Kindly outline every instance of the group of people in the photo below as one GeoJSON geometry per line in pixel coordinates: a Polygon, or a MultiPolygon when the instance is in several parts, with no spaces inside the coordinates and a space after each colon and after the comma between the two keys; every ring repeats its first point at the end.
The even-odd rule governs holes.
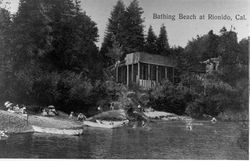
{"type": "Polygon", "coordinates": [[[49,105],[49,106],[43,109],[42,111],[42,115],[45,116],[54,116],[58,115],[58,112],[56,110],[54,105],[49,105]]]}
{"type": "Polygon", "coordinates": [[[17,104],[15,105],[9,101],[6,101],[4,104],[4,105],[8,112],[14,113],[27,114],[26,107],[24,105],[20,106],[17,104]]]}
{"type": "MultiPolygon", "coordinates": [[[[87,119],[87,118],[84,114],[80,113],[77,115],[77,120],[79,121],[83,121],[87,119]]],[[[73,111],[72,111],[69,116],[69,119],[73,119],[75,114],[74,113],[73,111]]]]}
{"type": "MultiPolygon", "coordinates": [[[[113,102],[111,103],[110,104],[110,108],[109,106],[110,110],[114,110],[115,108],[114,102],[113,102]]],[[[99,112],[103,112],[103,109],[101,105],[100,104],[97,108],[98,113],[99,112]]]]}

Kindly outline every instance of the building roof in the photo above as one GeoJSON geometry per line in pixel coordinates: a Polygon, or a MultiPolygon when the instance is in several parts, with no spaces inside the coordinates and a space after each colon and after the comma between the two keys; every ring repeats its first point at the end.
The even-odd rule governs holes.
{"type": "Polygon", "coordinates": [[[153,54],[151,54],[143,52],[135,52],[133,53],[127,54],[125,58],[125,63],[126,65],[135,64],[139,62],[144,63],[158,65],[162,66],[166,66],[175,67],[177,64],[176,60],[171,56],[165,56],[153,54]]]}

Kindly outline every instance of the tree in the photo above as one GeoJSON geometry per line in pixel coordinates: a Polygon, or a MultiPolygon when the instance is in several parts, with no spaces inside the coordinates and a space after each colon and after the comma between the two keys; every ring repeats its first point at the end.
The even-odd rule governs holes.
{"type": "Polygon", "coordinates": [[[9,63],[6,62],[10,61],[10,46],[9,46],[11,39],[10,41],[10,36],[11,30],[10,32],[11,23],[11,19],[10,14],[6,9],[2,8],[0,8],[0,68],[5,66],[9,63]]]}
{"type": "Polygon", "coordinates": [[[97,40],[98,35],[97,34],[97,30],[96,23],[91,20],[89,16],[87,16],[85,12],[79,12],[77,7],[72,4],[69,0],[62,1],[58,0],[56,1],[52,1],[52,7],[48,14],[53,21],[52,26],[52,30],[53,40],[52,44],[54,49],[50,52],[49,51],[47,58],[51,61],[52,67],[50,68],[55,68],[58,70],[73,70],[77,72],[88,71],[88,68],[92,60],[87,59],[92,57],[91,56],[97,54],[97,48],[95,44],[97,40]]]}
{"type": "Polygon", "coordinates": [[[116,5],[114,7],[111,13],[111,17],[109,18],[109,22],[107,28],[107,33],[112,33],[113,39],[115,39],[116,42],[120,44],[123,44],[124,40],[124,28],[125,22],[126,20],[124,16],[125,16],[125,6],[122,0],[118,0],[116,5]]]}
{"type": "Polygon", "coordinates": [[[239,43],[240,50],[240,54],[238,55],[238,59],[240,64],[248,65],[249,61],[248,63],[249,57],[249,44],[250,38],[249,36],[247,40],[247,38],[242,39],[239,43]]]}
{"type": "Polygon", "coordinates": [[[218,57],[219,53],[218,52],[219,36],[215,35],[213,32],[213,30],[210,30],[207,35],[207,37],[205,41],[206,41],[207,45],[207,47],[206,52],[202,53],[202,59],[203,61],[211,58],[215,58],[218,57]]]}
{"type": "Polygon", "coordinates": [[[218,48],[219,55],[221,56],[221,61],[219,66],[220,72],[220,78],[224,81],[228,83],[233,86],[235,85],[236,81],[240,76],[238,63],[238,59],[237,59],[240,52],[240,48],[237,39],[237,35],[235,32],[231,31],[226,31],[226,29],[222,28],[221,31],[220,40],[218,48]]]}
{"type": "Polygon", "coordinates": [[[107,30],[105,34],[104,38],[100,52],[104,60],[105,66],[109,66],[112,65],[112,57],[110,57],[112,54],[108,56],[107,55],[110,49],[113,47],[114,43],[117,44],[121,45],[124,44],[125,40],[124,29],[125,17],[124,19],[125,11],[125,6],[122,0],[118,0],[116,4],[111,12],[111,16],[108,20],[107,30]]]}
{"type": "Polygon", "coordinates": [[[113,47],[109,48],[107,55],[107,56],[111,58],[112,64],[115,64],[115,62],[119,61],[119,59],[120,61],[123,55],[123,49],[121,45],[116,41],[114,41],[112,46],[113,47]]]}
{"type": "Polygon", "coordinates": [[[157,38],[153,30],[151,24],[148,31],[148,33],[145,44],[145,51],[149,53],[157,54],[157,43],[156,45],[157,38]]]}
{"type": "MultiPolygon", "coordinates": [[[[13,76],[13,61],[11,51],[11,45],[10,47],[11,39],[11,25],[12,27],[11,17],[10,13],[4,8],[1,8],[0,6],[0,90],[2,91],[0,94],[0,101],[2,101],[7,98],[5,97],[11,95],[11,92],[6,90],[4,90],[8,88],[11,89],[13,76]]],[[[0,0],[0,4],[1,6],[1,2],[0,0]]]]}
{"type": "Polygon", "coordinates": [[[141,51],[143,49],[144,43],[143,24],[144,20],[142,18],[143,9],[140,7],[139,8],[139,3],[137,0],[133,0],[127,8],[126,7],[125,18],[126,22],[124,26],[124,30],[125,30],[123,35],[126,37],[125,42],[122,44],[125,52],[125,54],[137,51],[141,51]]]}
{"type": "Polygon", "coordinates": [[[167,36],[166,28],[163,24],[160,29],[160,33],[158,39],[157,38],[157,43],[158,53],[162,55],[168,55],[169,53],[169,49],[170,49],[167,36]]]}
{"type": "MultiPolygon", "coordinates": [[[[119,45],[117,46],[122,46],[123,53],[124,53],[121,59],[123,59],[127,53],[144,50],[143,49],[144,44],[143,25],[143,20],[141,17],[143,12],[141,7],[139,7],[139,4],[137,0],[132,1],[129,6],[125,9],[125,7],[124,3],[120,0],[119,0],[112,10],[108,25],[107,24],[107,29],[102,46],[100,51],[101,55],[104,55],[108,53],[109,49],[113,48],[114,44],[119,45]]],[[[107,58],[108,57],[104,56],[106,66],[111,65],[111,57],[107,58]]]]}
{"type": "Polygon", "coordinates": [[[9,29],[8,35],[11,39],[9,44],[10,54],[9,59],[13,62],[9,63],[13,66],[8,77],[4,74],[0,73],[6,81],[1,79],[1,94],[1,98],[14,101],[21,103],[44,105],[52,103],[61,107],[70,107],[73,105],[77,107],[84,107],[85,103],[89,103],[88,98],[91,93],[88,88],[93,79],[100,79],[100,70],[102,69],[100,61],[100,57],[95,43],[98,37],[96,23],[92,21],[86,13],[81,11],[78,1],[66,0],[20,0],[18,11],[14,16],[9,26],[4,22],[4,27],[9,29]]]}
{"type": "Polygon", "coordinates": [[[111,46],[112,48],[112,35],[114,34],[110,33],[107,32],[104,37],[104,39],[102,43],[101,48],[99,52],[102,58],[102,62],[104,63],[104,67],[108,67],[108,66],[112,65],[112,61],[110,57],[107,56],[108,51],[111,46]]]}

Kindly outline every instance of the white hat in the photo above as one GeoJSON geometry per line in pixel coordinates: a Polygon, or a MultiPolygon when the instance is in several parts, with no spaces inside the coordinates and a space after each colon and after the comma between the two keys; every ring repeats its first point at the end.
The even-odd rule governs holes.
{"type": "Polygon", "coordinates": [[[11,104],[8,100],[5,104],[5,105],[8,109],[12,104],[12,102],[11,104]]]}
{"type": "Polygon", "coordinates": [[[7,101],[3,104],[6,106],[11,103],[8,101],[7,101]]]}
{"type": "Polygon", "coordinates": [[[51,105],[49,105],[48,108],[55,108],[55,106],[51,105]]]}

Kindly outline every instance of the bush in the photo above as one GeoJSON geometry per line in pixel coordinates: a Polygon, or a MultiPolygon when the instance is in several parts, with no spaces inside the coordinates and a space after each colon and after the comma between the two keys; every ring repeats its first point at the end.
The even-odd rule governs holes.
{"type": "Polygon", "coordinates": [[[159,85],[155,88],[150,91],[150,101],[148,104],[148,105],[157,110],[165,111],[181,115],[185,113],[185,110],[187,106],[187,103],[193,101],[193,100],[196,96],[195,92],[188,88],[182,85],[181,83],[177,85],[173,85],[171,82],[167,81],[166,81],[159,85]]]}
{"type": "Polygon", "coordinates": [[[198,98],[196,99],[194,100],[196,101],[188,103],[186,110],[185,109],[186,114],[187,114],[192,117],[195,118],[201,118],[204,113],[204,109],[205,107],[204,102],[205,101],[199,98],[198,98]]]}

